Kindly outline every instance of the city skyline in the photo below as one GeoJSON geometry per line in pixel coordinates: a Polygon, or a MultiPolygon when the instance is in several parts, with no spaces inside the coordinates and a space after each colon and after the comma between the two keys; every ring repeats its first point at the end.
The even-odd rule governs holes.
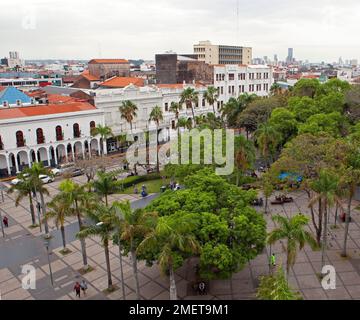
{"type": "Polygon", "coordinates": [[[322,0],[315,3],[308,0],[300,2],[274,0],[271,4],[263,0],[257,0],[250,3],[241,0],[213,1],[171,1],[157,0],[150,3],[143,0],[135,0],[130,3],[110,0],[100,4],[96,1],[72,0],[54,1],[50,4],[43,0],[15,0],[10,3],[3,3],[0,15],[0,36],[8,41],[0,43],[0,56],[5,56],[10,51],[20,51],[22,59],[89,59],[93,57],[118,57],[149,60],[154,58],[155,54],[171,50],[178,53],[191,53],[194,44],[201,40],[207,40],[221,44],[249,46],[253,48],[253,57],[258,57],[278,55],[279,60],[286,60],[288,47],[294,48],[294,56],[297,60],[324,61],[329,62],[338,61],[340,56],[345,59],[360,59],[360,44],[353,44],[357,34],[360,4],[353,0],[346,0],[340,5],[332,0],[322,0]]]}

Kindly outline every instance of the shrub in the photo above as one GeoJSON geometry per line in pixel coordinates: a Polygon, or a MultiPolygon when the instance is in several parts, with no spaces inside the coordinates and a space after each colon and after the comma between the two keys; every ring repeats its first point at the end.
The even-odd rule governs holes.
{"type": "Polygon", "coordinates": [[[150,174],[142,176],[132,176],[128,177],[121,181],[122,183],[123,189],[125,189],[133,186],[134,185],[138,184],[143,182],[156,180],[161,179],[161,175],[157,173],[153,173],[151,174],[150,174]]]}

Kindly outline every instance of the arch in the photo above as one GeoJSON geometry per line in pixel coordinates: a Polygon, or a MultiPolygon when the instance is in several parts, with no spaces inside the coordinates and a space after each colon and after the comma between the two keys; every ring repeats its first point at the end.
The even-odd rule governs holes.
{"type": "Polygon", "coordinates": [[[65,146],[63,144],[59,144],[56,148],[56,156],[58,160],[58,163],[62,163],[66,162],[66,155],[65,146]]]}
{"type": "Polygon", "coordinates": [[[0,136],[0,150],[4,150],[4,146],[1,135],[0,136]]]}
{"type": "Polygon", "coordinates": [[[68,160],[68,162],[72,162],[74,161],[73,156],[73,149],[71,143],[68,143],[66,147],[66,151],[68,160]]]}
{"type": "Polygon", "coordinates": [[[43,130],[42,128],[38,128],[37,130],[36,128],[36,132],[37,144],[41,144],[45,143],[45,139],[44,137],[43,130]]]}
{"type": "Polygon", "coordinates": [[[96,139],[92,139],[90,143],[90,148],[92,156],[93,155],[99,155],[99,141],[96,139]]]}
{"type": "Polygon", "coordinates": [[[83,146],[81,142],[79,141],[77,141],[74,145],[74,155],[76,159],[82,159],[83,157],[83,146]]]}
{"type": "Polygon", "coordinates": [[[24,147],[25,145],[24,136],[22,131],[20,130],[16,132],[16,137],[17,147],[24,147]]]}
{"type": "Polygon", "coordinates": [[[28,153],[25,151],[19,151],[16,158],[19,170],[20,171],[21,171],[25,168],[29,167],[28,153]]]}
{"type": "Polygon", "coordinates": [[[80,127],[78,123],[74,123],[76,124],[73,124],[73,134],[74,138],[79,138],[81,136],[80,127]]]}
{"type": "Polygon", "coordinates": [[[96,128],[96,124],[95,121],[91,121],[89,125],[90,125],[90,132],[94,129],[96,128]]]}
{"type": "Polygon", "coordinates": [[[55,129],[56,133],[56,141],[62,141],[64,138],[62,128],[59,124],[58,127],[57,125],[55,129]]]}
{"type": "Polygon", "coordinates": [[[56,165],[56,161],[54,147],[52,146],[50,146],[48,151],[49,157],[48,161],[49,159],[50,166],[55,167],[56,165]]]}
{"type": "Polygon", "coordinates": [[[38,161],[43,163],[46,166],[50,165],[49,164],[49,162],[47,150],[46,148],[42,147],[43,148],[39,148],[37,152],[37,157],[38,161]]]}
{"type": "Polygon", "coordinates": [[[17,166],[16,164],[15,157],[13,153],[10,153],[9,156],[9,163],[11,174],[12,176],[16,175],[16,170],[17,172],[16,166],[17,166]]]}
{"type": "Polygon", "coordinates": [[[2,154],[0,154],[0,177],[4,177],[8,176],[8,167],[7,163],[6,156],[2,154]]]}

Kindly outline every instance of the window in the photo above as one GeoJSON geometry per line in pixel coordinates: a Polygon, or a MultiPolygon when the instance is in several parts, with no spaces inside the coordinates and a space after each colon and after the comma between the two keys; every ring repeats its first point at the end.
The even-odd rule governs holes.
{"type": "Polygon", "coordinates": [[[231,81],[235,80],[235,75],[233,74],[229,74],[229,81],[231,81]]]}
{"type": "Polygon", "coordinates": [[[96,124],[95,121],[91,121],[90,124],[90,130],[92,130],[96,128],[96,124]]]}
{"type": "Polygon", "coordinates": [[[0,150],[4,150],[4,147],[1,136],[0,137],[0,150]]]}
{"type": "Polygon", "coordinates": [[[264,91],[268,92],[269,90],[269,84],[264,84],[264,91]]]}
{"type": "Polygon", "coordinates": [[[7,107],[8,106],[8,102],[7,101],[3,101],[3,107],[7,107]]]}
{"type": "Polygon", "coordinates": [[[249,86],[249,92],[254,92],[254,85],[252,84],[250,85],[249,86]]]}
{"type": "Polygon", "coordinates": [[[56,129],[56,140],[58,141],[62,141],[64,137],[63,136],[62,128],[61,126],[57,126],[56,129]]]}
{"type": "Polygon", "coordinates": [[[17,147],[24,147],[25,145],[24,137],[23,136],[23,132],[21,131],[17,131],[16,133],[16,137],[17,147]]]}
{"type": "Polygon", "coordinates": [[[205,107],[206,105],[206,100],[204,99],[202,99],[202,107],[205,107]]]}
{"type": "Polygon", "coordinates": [[[262,88],[261,84],[257,84],[256,89],[256,91],[261,91],[261,86],[262,88]]]}
{"type": "Polygon", "coordinates": [[[175,130],[176,128],[175,120],[172,120],[172,129],[175,130]]]}
{"type": "Polygon", "coordinates": [[[17,106],[21,106],[22,105],[21,100],[16,100],[16,104],[17,106]]]}
{"type": "Polygon", "coordinates": [[[73,126],[73,134],[74,138],[79,138],[81,134],[79,126],[78,122],[77,124],[76,122],[73,126]]]}
{"type": "Polygon", "coordinates": [[[221,94],[224,94],[224,87],[221,87],[221,94]]]}
{"type": "Polygon", "coordinates": [[[43,130],[40,128],[39,128],[36,130],[37,144],[41,144],[45,143],[45,139],[43,134],[43,130]]]}
{"type": "Polygon", "coordinates": [[[168,112],[169,110],[169,104],[167,103],[165,103],[165,111],[168,112]]]}

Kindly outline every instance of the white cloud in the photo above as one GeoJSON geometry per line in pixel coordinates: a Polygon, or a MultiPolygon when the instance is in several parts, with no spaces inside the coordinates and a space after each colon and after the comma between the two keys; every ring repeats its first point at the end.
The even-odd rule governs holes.
{"type": "Polygon", "coordinates": [[[102,0],[13,0],[1,5],[0,18],[0,55],[6,55],[9,50],[17,50],[26,58],[82,58],[87,59],[101,55],[105,57],[154,58],[154,55],[171,49],[178,52],[191,52],[193,43],[207,39],[215,43],[247,45],[254,47],[254,56],[272,56],[275,52],[284,59],[288,47],[294,47],[296,57],[302,59],[335,61],[340,56],[347,58],[360,58],[360,45],[357,39],[359,32],[360,4],[355,0],[342,0],[341,2],[333,0],[271,0],[239,0],[239,21],[237,17],[237,0],[102,0]],[[28,21],[35,22],[35,26],[28,21]]]}

